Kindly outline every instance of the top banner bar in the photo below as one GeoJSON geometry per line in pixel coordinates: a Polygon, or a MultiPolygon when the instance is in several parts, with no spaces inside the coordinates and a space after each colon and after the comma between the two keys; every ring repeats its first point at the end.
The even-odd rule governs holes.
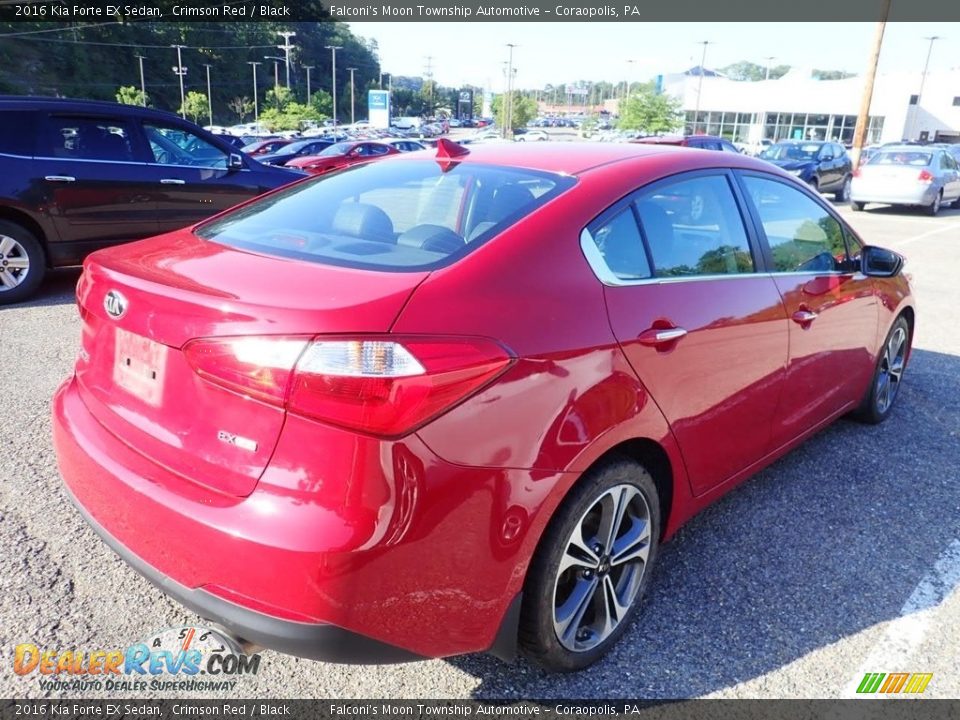
{"type": "MultiPolygon", "coordinates": [[[[695,20],[702,22],[811,21],[839,22],[880,20],[887,0],[807,0],[801,3],[764,0],[644,0],[606,2],[599,0],[333,0],[197,0],[0,0],[0,21],[11,22],[110,22],[160,21],[233,22],[305,21],[490,22],[644,22],[695,20]]],[[[955,0],[892,0],[888,21],[960,21],[960,3],[955,0]]]]}

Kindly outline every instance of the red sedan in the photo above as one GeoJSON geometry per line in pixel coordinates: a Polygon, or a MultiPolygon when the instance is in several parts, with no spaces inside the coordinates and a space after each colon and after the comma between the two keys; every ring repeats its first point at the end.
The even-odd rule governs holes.
{"type": "Polygon", "coordinates": [[[256,156],[268,154],[276,152],[282,148],[294,142],[290,139],[278,138],[271,139],[256,141],[243,147],[242,151],[251,156],[256,156]]]}
{"type": "Polygon", "coordinates": [[[250,642],[305,657],[346,662],[388,662],[487,651],[508,659],[518,650],[550,670],[578,669],[598,660],[627,629],[654,568],[659,547],[694,514],[846,413],[877,424],[891,414],[909,356],[916,312],[900,255],[866,244],[818,194],[768,163],[737,155],[644,145],[553,144],[458,146],[441,139],[436,156],[416,152],[280,189],[188,229],[91,254],[78,287],[83,339],[74,375],[59,388],[53,404],[55,445],[66,487],[107,544],[170,596],[250,642]],[[677,213],[676,196],[698,197],[698,217],[677,213]]]}
{"type": "Polygon", "coordinates": [[[347,167],[354,164],[380,159],[390,155],[398,154],[400,150],[386,143],[365,141],[343,142],[335,144],[324,150],[319,155],[299,157],[287,163],[287,167],[294,167],[315,174],[321,174],[347,167]]]}

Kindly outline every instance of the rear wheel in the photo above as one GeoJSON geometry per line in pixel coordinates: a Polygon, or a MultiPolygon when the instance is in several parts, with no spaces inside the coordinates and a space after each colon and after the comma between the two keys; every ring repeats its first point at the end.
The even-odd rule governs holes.
{"type": "Polygon", "coordinates": [[[848,175],[843,182],[840,189],[835,192],[835,200],[838,202],[846,202],[849,200],[852,180],[848,175]]]}
{"type": "Polygon", "coordinates": [[[554,671],[569,671],[581,669],[597,661],[611,648],[625,631],[647,584],[656,557],[660,527],[658,496],[651,476],[643,467],[627,459],[615,459],[597,467],[581,480],[564,501],[551,521],[533,558],[525,585],[518,640],[524,654],[539,665],[554,671]]]}
{"type": "Polygon", "coordinates": [[[941,208],[942,204],[942,191],[939,191],[931,204],[925,208],[927,213],[932,216],[936,216],[939,212],[941,208]]]}
{"type": "Polygon", "coordinates": [[[868,391],[860,406],[853,414],[857,419],[870,424],[878,424],[888,417],[898,394],[910,346],[910,328],[905,318],[901,315],[894,323],[885,341],[868,391]]]}
{"type": "Polygon", "coordinates": [[[20,225],[7,221],[0,221],[0,305],[18,302],[27,298],[35,291],[41,282],[45,273],[45,258],[41,245],[34,235],[20,225]]]}

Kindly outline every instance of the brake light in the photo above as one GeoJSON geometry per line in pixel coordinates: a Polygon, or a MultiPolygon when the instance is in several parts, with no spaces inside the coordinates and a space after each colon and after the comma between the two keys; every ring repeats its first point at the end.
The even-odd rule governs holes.
{"type": "Polygon", "coordinates": [[[408,433],[470,396],[503,372],[513,359],[497,342],[478,338],[396,336],[342,337],[266,337],[197,339],[184,346],[185,357],[199,375],[210,382],[243,395],[286,408],[289,412],[381,437],[397,437],[408,433]]]}
{"type": "Polygon", "coordinates": [[[861,170],[862,169],[858,168],[853,171],[852,177],[860,177],[861,175],[861,170]]]}
{"type": "Polygon", "coordinates": [[[928,170],[924,169],[919,174],[917,179],[921,182],[928,183],[933,181],[934,177],[928,170]]]}

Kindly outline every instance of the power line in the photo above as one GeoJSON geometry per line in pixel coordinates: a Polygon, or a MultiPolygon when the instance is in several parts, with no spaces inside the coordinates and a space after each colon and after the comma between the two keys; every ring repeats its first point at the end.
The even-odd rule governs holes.
{"type": "MultiPolygon", "coordinates": [[[[32,37],[26,38],[7,35],[0,35],[0,41],[9,38],[23,42],[39,42],[61,44],[134,48],[143,49],[168,49],[170,45],[151,45],[136,43],[124,43],[89,41],[80,41],[45,38],[36,38],[32,37]]],[[[182,49],[201,50],[240,50],[273,48],[273,45],[256,45],[222,46],[200,45],[196,46],[182,45],[182,49]]]]}

